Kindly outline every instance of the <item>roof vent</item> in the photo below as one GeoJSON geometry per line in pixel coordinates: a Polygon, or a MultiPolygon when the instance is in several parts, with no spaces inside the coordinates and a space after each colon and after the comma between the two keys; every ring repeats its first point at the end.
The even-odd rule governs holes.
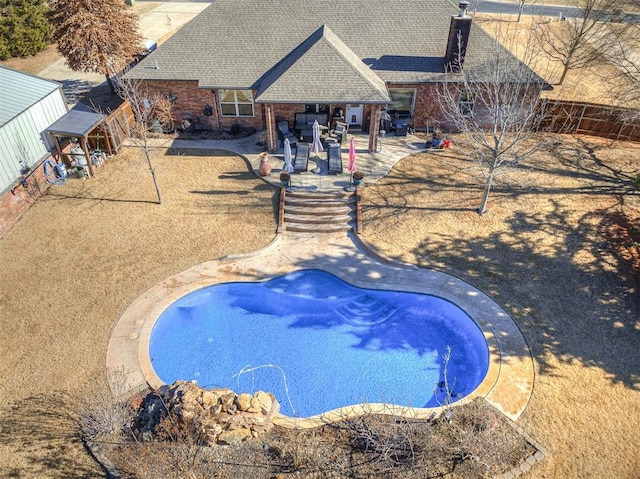
{"type": "Polygon", "coordinates": [[[463,0],[459,2],[459,9],[460,9],[459,13],[459,17],[465,17],[466,15],[466,10],[467,10],[469,6],[469,2],[465,0],[463,0]]]}

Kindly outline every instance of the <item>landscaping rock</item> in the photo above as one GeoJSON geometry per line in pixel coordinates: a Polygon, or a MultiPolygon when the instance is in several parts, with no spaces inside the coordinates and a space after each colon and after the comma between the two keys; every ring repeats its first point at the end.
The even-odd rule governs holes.
{"type": "Polygon", "coordinates": [[[235,444],[257,437],[273,428],[272,418],[279,412],[279,404],[272,394],[260,391],[253,395],[246,393],[238,395],[232,391],[224,388],[207,390],[199,387],[194,383],[183,381],[178,381],[172,385],[165,385],[145,397],[137,414],[135,425],[143,440],[154,440],[157,426],[166,418],[171,415],[173,425],[194,435],[194,440],[203,441],[208,445],[219,444],[235,444]]]}

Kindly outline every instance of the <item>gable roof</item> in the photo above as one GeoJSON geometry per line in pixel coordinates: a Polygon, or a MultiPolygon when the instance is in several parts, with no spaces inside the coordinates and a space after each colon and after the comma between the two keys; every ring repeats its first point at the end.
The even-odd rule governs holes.
{"type": "Polygon", "coordinates": [[[0,112],[0,126],[4,125],[23,112],[28,109],[53,92],[61,88],[61,84],[6,67],[0,65],[0,92],[2,92],[0,112]]]}
{"type": "MultiPolygon", "coordinates": [[[[378,83],[426,83],[444,79],[445,53],[451,19],[460,10],[449,0],[404,0],[400,2],[384,0],[215,0],[212,4],[125,75],[131,78],[157,80],[195,80],[202,88],[256,89],[258,101],[303,101],[301,94],[304,89],[306,102],[314,97],[356,103],[371,95],[374,103],[380,94],[378,83]]],[[[469,68],[482,64],[496,42],[476,25],[472,24],[464,65],[469,68]]]]}
{"type": "Polygon", "coordinates": [[[256,97],[256,102],[273,102],[330,103],[340,101],[347,101],[351,103],[378,103],[385,104],[390,101],[384,81],[362,62],[360,58],[331,31],[327,25],[323,25],[271,70],[260,83],[260,88],[256,97]],[[300,78],[308,78],[307,82],[301,82],[300,78]]]}

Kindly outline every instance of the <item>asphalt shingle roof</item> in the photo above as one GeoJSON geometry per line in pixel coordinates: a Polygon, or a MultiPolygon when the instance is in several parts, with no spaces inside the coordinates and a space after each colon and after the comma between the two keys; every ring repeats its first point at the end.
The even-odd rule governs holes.
{"type": "MultiPolygon", "coordinates": [[[[130,78],[166,80],[197,80],[202,88],[258,89],[260,101],[304,101],[312,101],[312,97],[328,100],[365,103],[367,95],[379,96],[379,81],[391,83],[419,83],[436,81],[444,77],[444,58],[451,17],[459,12],[457,6],[449,0],[405,0],[398,2],[382,0],[215,0],[212,4],[128,73],[130,78]],[[343,93],[341,97],[340,81],[344,83],[343,93]]],[[[473,23],[464,65],[471,68],[485,63],[495,41],[473,23]]]]}
{"type": "Polygon", "coordinates": [[[384,82],[325,25],[323,25],[273,69],[261,82],[261,87],[256,97],[256,102],[294,102],[329,103],[341,101],[352,103],[388,103],[390,99],[384,82]]]}

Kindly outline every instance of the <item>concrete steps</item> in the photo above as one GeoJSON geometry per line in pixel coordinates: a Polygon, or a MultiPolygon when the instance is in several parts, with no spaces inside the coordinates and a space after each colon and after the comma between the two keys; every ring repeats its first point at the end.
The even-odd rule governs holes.
{"type": "Polygon", "coordinates": [[[352,224],[355,220],[355,199],[352,193],[341,193],[337,192],[325,193],[311,192],[299,190],[286,193],[284,204],[284,226],[286,231],[292,232],[315,233],[329,233],[346,232],[353,229],[352,224]]]}

